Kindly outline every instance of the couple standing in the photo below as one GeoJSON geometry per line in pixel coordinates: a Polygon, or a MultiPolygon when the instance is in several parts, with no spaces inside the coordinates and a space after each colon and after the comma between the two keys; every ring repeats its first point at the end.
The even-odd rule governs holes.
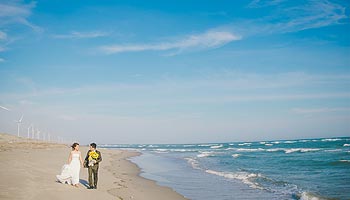
{"type": "Polygon", "coordinates": [[[62,168],[61,174],[56,176],[58,181],[62,183],[66,183],[71,184],[76,187],[78,187],[80,170],[81,166],[84,166],[84,168],[88,168],[89,180],[89,185],[88,189],[97,189],[98,174],[99,164],[102,160],[101,152],[97,151],[96,149],[97,145],[95,143],[91,143],[89,151],[88,151],[84,161],[84,163],[82,159],[81,153],[79,150],[79,145],[78,143],[74,143],[71,147],[72,147],[72,151],[70,153],[68,160],[68,164],[65,164],[62,168]]]}

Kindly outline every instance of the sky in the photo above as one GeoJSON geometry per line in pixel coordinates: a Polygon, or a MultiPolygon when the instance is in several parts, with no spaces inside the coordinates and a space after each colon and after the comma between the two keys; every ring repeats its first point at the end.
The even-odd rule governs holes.
{"type": "Polygon", "coordinates": [[[350,136],[350,6],[347,0],[255,0],[225,1],[187,0],[165,1],[101,0],[91,1],[45,0],[30,1],[12,0],[0,0],[0,132],[17,135],[17,121],[24,115],[19,134],[27,138],[27,128],[32,125],[43,134],[50,134],[52,139],[62,138],[66,141],[75,141],[86,144],[91,142],[104,143],[187,143],[250,141],[350,136]]]}

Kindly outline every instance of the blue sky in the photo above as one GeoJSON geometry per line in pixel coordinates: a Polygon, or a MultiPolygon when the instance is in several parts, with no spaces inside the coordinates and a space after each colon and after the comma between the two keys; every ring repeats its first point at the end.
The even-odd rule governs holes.
{"type": "Polygon", "coordinates": [[[94,141],[101,143],[180,143],[242,141],[341,136],[350,136],[350,37],[349,4],[345,0],[321,1],[252,0],[248,1],[64,1],[17,1],[0,1],[0,132],[16,134],[17,127],[14,121],[24,115],[21,134],[26,137],[28,125],[32,124],[43,133],[83,143],[94,141]]]}

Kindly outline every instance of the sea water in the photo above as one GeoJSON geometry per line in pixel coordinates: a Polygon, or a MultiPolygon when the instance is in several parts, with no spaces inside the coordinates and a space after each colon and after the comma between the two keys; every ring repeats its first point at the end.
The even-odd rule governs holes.
{"type": "Polygon", "coordinates": [[[141,175],[146,178],[154,180],[159,184],[170,187],[187,198],[195,200],[212,199],[222,200],[241,199],[310,199],[314,200],[321,199],[350,199],[350,137],[341,138],[331,138],[273,141],[243,142],[218,143],[206,144],[162,144],[142,145],[138,144],[132,145],[104,145],[104,147],[133,149],[141,152],[142,155],[129,159],[142,169],[141,175]]]}

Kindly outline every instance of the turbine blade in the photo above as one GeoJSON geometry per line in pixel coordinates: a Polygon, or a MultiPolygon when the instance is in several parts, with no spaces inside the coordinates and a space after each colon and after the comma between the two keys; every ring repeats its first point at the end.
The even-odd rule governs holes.
{"type": "Polygon", "coordinates": [[[22,115],[19,121],[19,123],[21,123],[23,118],[23,115],[22,115]]]}
{"type": "Polygon", "coordinates": [[[5,110],[9,111],[11,110],[5,107],[1,106],[0,107],[1,108],[5,110]]]}

